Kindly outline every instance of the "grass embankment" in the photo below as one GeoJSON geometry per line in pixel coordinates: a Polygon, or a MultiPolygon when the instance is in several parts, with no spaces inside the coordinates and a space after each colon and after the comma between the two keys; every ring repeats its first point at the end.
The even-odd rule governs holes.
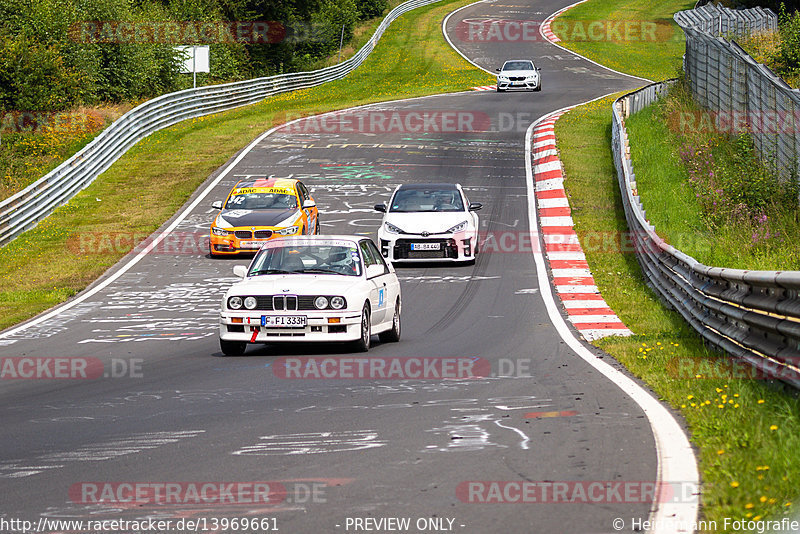
{"type": "Polygon", "coordinates": [[[90,254],[77,254],[70,245],[75,235],[97,235],[108,232],[122,232],[128,235],[148,235],[172,216],[198,186],[217,168],[262,132],[289,118],[373,102],[468,89],[472,86],[490,84],[493,78],[473,68],[447,45],[441,33],[441,21],[449,12],[472,0],[456,0],[443,2],[412,11],[391,25],[368,60],[347,78],[312,89],[279,95],[252,106],[186,122],[156,133],[139,143],[90,186],[32,230],[22,235],[0,251],[0,328],[9,327],[65,300],[85,287],[121,258],[124,251],[111,250],[90,254]]]}
{"type": "Polygon", "coordinates": [[[551,25],[552,30],[562,39],[561,45],[601,64],[624,73],[655,80],[662,80],[672,76],[680,65],[685,43],[684,34],[672,18],[675,12],[693,8],[696,2],[689,0],[672,0],[661,2],[653,2],[649,0],[627,0],[612,2],[590,0],[572,8],[557,17],[551,25]]]}
{"type": "MultiPolygon", "coordinates": [[[[598,245],[597,234],[625,235],[627,228],[611,152],[611,104],[620,94],[579,107],[563,116],[556,124],[556,134],[566,175],[565,183],[578,233],[594,276],[607,302],[637,335],[630,338],[607,338],[594,342],[645,381],[663,399],[682,414],[690,429],[692,442],[697,447],[703,485],[702,516],[717,523],[717,529],[710,532],[724,532],[724,518],[754,520],[779,517],[793,510],[792,502],[797,499],[800,465],[792,453],[800,444],[800,402],[794,393],[762,380],[735,378],[739,369],[726,357],[708,349],[678,313],[666,309],[646,285],[633,252],[598,245]]],[[[564,45],[600,63],[631,74],[656,79],[675,78],[683,49],[673,43],[648,43],[622,48],[612,43],[568,42],[564,45]]],[[[665,2],[653,7],[639,0],[614,2],[613,6],[593,0],[566,12],[570,20],[584,20],[590,16],[611,20],[661,17],[691,6],[681,2],[665,2]]],[[[646,165],[658,181],[669,169],[681,171],[680,163],[643,161],[634,167],[649,216],[660,202],[664,213],[679,219],[677,210],[670,213],[664,194],[647,190],[641,179],[646,165]]],[[[661,147],[638,147],[633,139],[634,152],[654,158],[653,151],[665,153],[669,138],[653,133],[652,138],[660,141],[661,147]]],[[[655,117],[641,116],[641,123],[658,131],[655,117]]],[[[692,200],[694,194],[672,197],[676,205],[692,200]]]]}
{"type": "Polygon", "coordinates": [[[749,136],[740,135],[732,142],[727,134],[716,131],[714,118],[692,102],[687,88],[679,82],[665,99],[630,117],[627,121],[633,163],[636,170],[638,188],[650,221],[665,240],[705,264],[733,268],[759,270],[800,270],[800,249],[796,246],[800,228],[797,189],[792,181],[775,179],[775,174],[758,161],[749,136]]]}

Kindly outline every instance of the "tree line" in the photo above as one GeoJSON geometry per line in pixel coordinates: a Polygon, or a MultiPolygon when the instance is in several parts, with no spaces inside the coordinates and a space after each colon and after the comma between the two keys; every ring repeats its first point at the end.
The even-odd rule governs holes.
{"type": "Polygon", "coordinates": [[[210,46],[211,72],[199,78],[205,83],[217,83],[309,69],[316,61],[335,52],[342,37],[348,42],[358,21],[383,15],[389,0],[0,0],[0,111],[57,111],[112,102],[139,101],[191,86],[191,75],[180,74],[175,45],[206,44],[210,46]]]}

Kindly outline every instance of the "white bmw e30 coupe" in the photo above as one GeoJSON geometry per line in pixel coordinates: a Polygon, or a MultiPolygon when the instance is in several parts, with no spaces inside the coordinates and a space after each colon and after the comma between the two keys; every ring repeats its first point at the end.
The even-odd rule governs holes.
{"type": "Polygon", "coordinates": [[[275,342],[351,342],[355,351],[362,352],[369,350],[371,336],[376,333],[384,343],[398,341],[400,337],[401,292],[399,282],[392,266],[383,258],[372,240],[363,236],[296,236],[269,241],[260,249],[248,267],[240,265],[234,267],[234,273],[242,279],[227,290],[221,304],[219,337],[221,350],[226,355],[243,355],[248,344],[265,344],[275,342]]]}

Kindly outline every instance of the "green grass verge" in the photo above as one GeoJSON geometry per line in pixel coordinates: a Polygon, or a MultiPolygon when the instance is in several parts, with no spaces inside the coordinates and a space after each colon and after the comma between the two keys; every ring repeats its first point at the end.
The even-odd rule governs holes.
{"type": "Polygon", "coordinates": [[[717,532],[725,532],[724,519],[759,519],[787,514],[799,493],[800,467],[793,454],[800,446],[800,402],[795,395],[761,380],[734,378],[736,370],[727,358],[708,350],[677,312],[668,311],[645,284],[634,253],[621,253],[614,246],[598,246],[597,234],[620,235],[628,231],[611,153],[611,104],[621,94],[579,107],[563,116],[556,124],[556,135],[565,171],[565,185],[577,231],[596,281],[605,299],[636,336],[629,338],[607,338],[595,342],[653,388],[658,396],[681,413],[689,426],[692,441],[697,449],[703,484],[702,513],[705,519],[717,521],[717,532]]]}
{"type": "MultiPolygon", "coordinates": [[[[800,445],[800,405],[795,392],[762,380],[741,378],[740,368],[726,357],[708,349],[678,313],[667,310],[645,283],[633,252],[613,244],[628,231],[611,153],[611,103],[621,94],[576,108],[556,122],[556,134],[566,177],[565,183],[579,237],[596,281],[607,302],[636,335],[630,338],[607,338],[594,342],[643,380],[666,402],[682,414],[690,429],[692,442],[696,446],[703,484],[702,516],[717,525],[709,532],[725,532],[725,518],[755,520],[796,512],[791,503],[798,498],[797,482],[800,478],[800,466],[791,453],[800,445]]],[[[682,31],[672,21],[672,13],[693,7],[694,2],[671,1],[655,3],[638,0],[624,0],[612,3],[593,1],[583,3],[560,16],[562,45],[597,62],[626,73],[657,80],[676,77],[685,42],[682,31]],[[661,40],[628,40],[586,39],[569,31],[591,21],[626,21],[656,22],[661,40]]],[[[649,216],[660,210],[663,218],[682,222],[686,228],[696,228],[700,223],[697,213],[685,207],[689,193],[678,185],[663,185],[649,192],[642,181],[645,166],[654,184],[681,170],[675,161],[662,159],[666,137],[655,116],[644,114],[634,119],[659,146],[639,146],[632,140],[640,188],[649,216]]],[[[699,247],[713,248],[712,239],[699,235],[692,239],[699,247]]]]}
{"type": "Polygon", "coordinates": [[[578,5],[559,15],[550,26],[562,40],[559,44],[594,61],[621,72],[658,81],[672,77],[680,65],[685,46],[684,33],[672,19],[674,12],[694,8],[694,0],[669,0],[661,2],[653,2],[649,0],[624,0],[612,2],[589,1],[578,5]]]}
{"type": "Polygon", "coordinates": [[[478,71],[451,49],[442,36],[440,23],[448,13],[472,0],[445,1],[409,12],[391,25],[368,60],[346,79],[326,84],[320,87],[276,96],[249,107],[185,122],[152,135],[135,146],[90,186],[32,230],[22,235],[0,251],[0,328],[5,328],[36,314],[80,291],[121,258],[123,251],[116,250],[93,254],[77,254],[74,249],[75,236],[120,232],[148,235],[175,213],[197,187],[217,168],[258,135],[284,119],[368,103],[467,89],[472,86],[491,84],[494,78],[478,71]]]}

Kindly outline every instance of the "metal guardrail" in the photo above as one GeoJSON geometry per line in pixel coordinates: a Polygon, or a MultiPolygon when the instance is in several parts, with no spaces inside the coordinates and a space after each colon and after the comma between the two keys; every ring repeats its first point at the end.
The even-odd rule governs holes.
{"type": "Polygon", "coordinates": [[[684,68],[693,94],[698,102],[704,107],[746,120],[730,120],[731,126],[736,127],[750,121],[749,130],[762,159],[769,161],[774,157],[780,174],[787,178],[796,175],[800,161],[800,131],[797,127],[797,120],[800,115],[800,91],[792,89],[766,66],[758,63],[735,42],[724,37],[747,35],[752,31],[777,30],[777,16],[770,9],[756,8],[745,10],[733,10],[706,5],[697,9],[678,12],[673,17],[686,35],[686,51],[684,57],[684,68]]]}
{"type": "Polygon", "coordinates": [[[637,258],[642,268],[647,282],[668,306],[678,311],[691,326],[710,344],[749,363],[761,372],[800,389],[800,271],[753,271],[706,266],[668,244],[657,235],[654,228],[648,221],[637,191],[636,178],[633,170],[625,121],[627,117],[663,96],[671,82],[659,82],[622,97],[613,104],[612,146],[626,217],[637,258]]]}
{"type": "Polygon", "coordinates": [[[34,183],[0,203],[0,246],[4,246],[21,233],[31,228],[87,186],[126,152],[131,146],[152,133],[185,120],[232,109],[257,102],[275,94],[316,86],[326,82],[343,78],[363,63],[372,51],[388,26],[401,15],[416,8],[435,3],[441,0],[409,0],[390,11],[376,30],[372,37],[354,56],[339,64],[313,71],[278,75],[169,93],[143,103],[116,120],[83,149],[34,183]]]}

